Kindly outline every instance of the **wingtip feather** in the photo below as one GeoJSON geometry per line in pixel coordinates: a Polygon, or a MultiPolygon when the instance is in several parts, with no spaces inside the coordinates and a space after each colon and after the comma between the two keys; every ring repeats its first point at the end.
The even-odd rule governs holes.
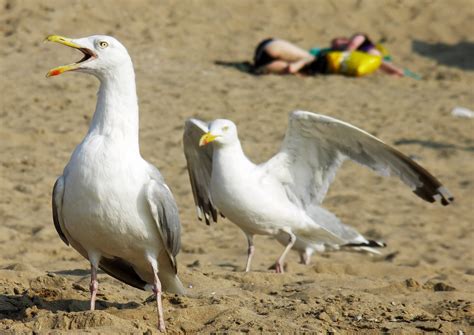
{"type": "Polygon", "coordinates": [[[454,196],[443,186],[442,186],[437,189],[438,193],[441,197],[441,201],[442,205],[446,206],[450,204],[450,203],[454,201],[454,196]]]}
{"type": "Polygon", "coordinates": [[[196,208],[196,213],[199,220],[202,221],[202,218],[203,214],[202,209],[198,206],[194,207],[196,208]]]}

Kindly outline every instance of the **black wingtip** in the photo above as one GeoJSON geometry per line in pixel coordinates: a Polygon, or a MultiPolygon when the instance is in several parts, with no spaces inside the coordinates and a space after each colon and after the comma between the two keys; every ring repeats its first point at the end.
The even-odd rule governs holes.
{"type": "Polygon", "coordinates": [[[370,240],[368,241],[368,245],[369,247],[378,248],[384,248],[388,245],[386,243],[382,241],[370,240]]]}
{"type": "MultiPolygon", "coordinates": [[[[454,199],[454,198],[450,192],[443,186],[442,186],[437,189],[438,193],[438,197],[441,197],[441,203],[443,206],[447,206],[448,205],[455,200],[454,199]]],[[[435,196],[436,198],[436,195],[435,196]]]]}
{"type": "Polygon", "coordinates": [[[366,241],[368,242],[360,243],[352,243],[344,244],[343,247],[361,247],[380,248],[384,248],[388,245],[385,242],[381,241],[371,240],[366,241]]]}
{"type": "Polygon", "coordinates": [[[436,189],[425,187],[420,187],[412,191],[421,198],[431,203],[438,202],[438,201],[444,206],[451,204],[454,200],[454,198],[448,190],[444,186],[440,186],[436,189]]]}
{"type": "Polygon", "coordinates": [[[393,148],[389,147],[393,154],[397,156],[401,161],[405,162],[410,169],[416,174],[418,178],[420,183],[413,191],[415,194],[424,200],[431,203],[439,201],[443,206],[447,206],[454,201],[454,198],[448,190],[432,175],[424,168],[416,162],[411,159],[400,152],[393,148]]]}

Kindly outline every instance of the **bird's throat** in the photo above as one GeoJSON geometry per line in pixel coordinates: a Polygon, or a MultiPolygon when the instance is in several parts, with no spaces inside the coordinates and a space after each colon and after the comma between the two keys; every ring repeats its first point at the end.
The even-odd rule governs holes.
{"type": "Polygon", "coordinates": [[[122,142],[132,149],[139,149],[138,141],[139,121],[139,115],[134,73],[132,66],[131,70],[122,69],[112,76],[99,79],[101,82],[98,94],[96,108],[89,130],[89,134],[100,135],[105,136],[113,140],[122,142]]]}

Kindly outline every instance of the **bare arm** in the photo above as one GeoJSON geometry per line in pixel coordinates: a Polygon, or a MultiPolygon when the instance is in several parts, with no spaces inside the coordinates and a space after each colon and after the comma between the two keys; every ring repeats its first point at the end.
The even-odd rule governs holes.
{"type": "Polygon", "coordinates": [[[405,76],[404,75],[404,70],[398,67],[392,63],[391,62],[383,61],[380,68],[385,73],[401,77],[405,76]]]}
{"type": "Polygon", "coordinates": [[[350,39],[348,44],[346,48],[346,50],[351,51],[355,50],[363,44],[366,39],[365,35],[357,34],[350,39]]]}
{"type": "Polygon", "coordinates": [[[306,57],[304,58],[295,62],[290,63],[288,67],[288,72],[291,74],[295,74],[299,72],[303,67],[309,64],[315,60],[315,57],[311,55],[312,56],[306,57]]]}

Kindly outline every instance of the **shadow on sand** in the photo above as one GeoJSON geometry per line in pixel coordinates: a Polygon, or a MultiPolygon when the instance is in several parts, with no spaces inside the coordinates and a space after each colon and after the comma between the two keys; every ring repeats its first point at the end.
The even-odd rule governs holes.
{"type": "Polygon", "coordinates": [[[431,58],[435,60],[440,64],[459,68],[463,70],[467,70],[474,71],[474,43],[464,41],[453,45],[441,43],[431,43],[418,40],[414,40],[412,43],[412,47],[413,51],[423,56],[431,58]]]}
{"type": "Polygon", "coordinates": [[[253,64],[247,61],[239,61],[241,62],[233,61],[235,62],[227,61],[223,61],[218,60],[214,61],[214,64],[225,67],[232,68],[233,68],[242,72],[245,73],[253,75],[258,75],[258,74],[253,65],[253,64]]]}
{"type": "MultiPolygon", "coordinates": [[[[66,270],[52,271],[52,273],[60,275],[82,276],[90,276],[90,270],[82,269],[74,269],[72,270],[66,270]]],[[[103,271],[99,270],[98,273],[103,273],[103,271]]]]}
{"type": "MultiPolygon", "coordinates": [[[[47,290],[47,289],[41,292],[35,292],[33,296],[31,292],[26,291],[17,295],[8,295],[0,294],[0,320],[6,319],[21,320],[28,318],[26,311],[29,307],[35,306],[39,309],[47,310],[53,312],[63,311],[66,312],[76,312],[89,311],[89,300],[65,299],[58,299],[54,300],[54,296],[57,294],[56,290],[47,290]]],[[[133,309],[138,307],[141,305],[133,301],[124,304],[105,301],[97,298],[96,305],[96,310],[104,310],[113,307],[120,309],[133,309]]]]}

